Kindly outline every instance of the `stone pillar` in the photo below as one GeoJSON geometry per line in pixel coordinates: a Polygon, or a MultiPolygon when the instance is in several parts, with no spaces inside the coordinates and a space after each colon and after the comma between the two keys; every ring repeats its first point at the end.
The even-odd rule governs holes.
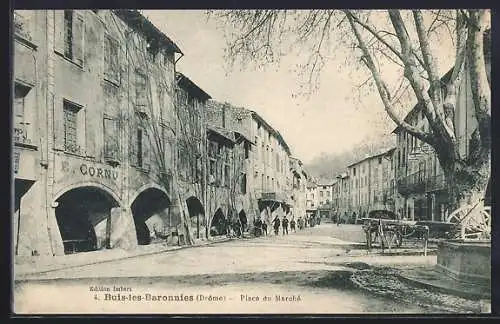
{"type": "Polygon", "coordinates": [[[14,217],[16,231],[14,236],[18,244],[17,249],[19,256],[48,256],[64,254],[59,229],[55,217],[55,212],[54,208],[46,208],[45,199],[41,181],[37,181],[32,186],[23,196],[20,202],[20,209],[14,217]],[[16,237],[19,232],[19,238],[16,237]]]}
{"type": "Polygon", "coordinates": [[[137,247],[138,245],[136,230],[132,212],[130,209],[123,208],[119,207],[111,208],[111,229],[110,244],[111,248],[120,248],[126,250],[131,250],[137,247]]]}

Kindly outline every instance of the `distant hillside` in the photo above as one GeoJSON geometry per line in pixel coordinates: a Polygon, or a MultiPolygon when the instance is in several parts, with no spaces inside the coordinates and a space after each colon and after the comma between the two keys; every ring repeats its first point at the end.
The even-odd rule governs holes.
{"type": "Polygon", "coordinates": [[[362,159],[367,155],[372,155],[378,153],[382,150],[387,148],[388,149],[395,146],[395,139],[391,136],[386,136],[379,138],[375,138],[369,139],[363,142],[349,151],[343,152],[339,154],[322,153],[321,155],[315,158],[305,166],[309,173],[310,174],[321,182],[330,182],[334,180],[337,175],[345,171],[347,166],[357,161],[362,159]]]}

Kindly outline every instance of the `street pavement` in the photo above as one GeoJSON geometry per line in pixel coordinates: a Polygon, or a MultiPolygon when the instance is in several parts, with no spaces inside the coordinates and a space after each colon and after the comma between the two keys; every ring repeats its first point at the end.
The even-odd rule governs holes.
{"type": "Polygon", "coordinates": [[[395,313],[476,313],[481,311],[480,301],[457,297],[413,287],[397,279],[397,270],[418,266],[428,266],[436,263],[436,256],[431,253],[424,257],[420,252],[383,255],[378,251],[367,252],[364,248],[364,238],[360,225],[336,225],[328,223],[286,235],[239,239],[221,243],[144,255],[130,258],[24,275],[16,280],[14,286],[14,312],[21,313],[109,314],[114,313],[208,314],[221,313],[244,314],[287,313],[306,314],[395,313]]]}

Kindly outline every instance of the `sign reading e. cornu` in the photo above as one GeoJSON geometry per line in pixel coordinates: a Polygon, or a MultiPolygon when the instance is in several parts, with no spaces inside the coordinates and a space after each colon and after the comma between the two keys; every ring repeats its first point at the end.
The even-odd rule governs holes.
{"type": "Polygon", "coordinates": [[[118,177],[118,171],[116,171],[104,168],[89,166],[85,164],[81,164],[80,169],[80,170],[83,175],[87,175],[93,177],[111,179],[116,180],[118,177]]]}

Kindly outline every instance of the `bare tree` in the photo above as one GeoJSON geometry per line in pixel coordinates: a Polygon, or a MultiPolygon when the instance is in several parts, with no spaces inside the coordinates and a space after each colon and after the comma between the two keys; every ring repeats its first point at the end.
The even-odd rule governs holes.
{"type": "MultiPolygon", "coordinates": [[[[491,90],[487,75],[486,61],[490,52],[484,45],[486,32],[490,29],[489,10],[464,10],[371,10],[311,10],[307,11],[289,10],[249,10],[211,11],[207,13],[229,27],[227,55],[233,65],[238,61],[272,64],[283,54],[283,46],[303,46],[299,49],[306,52],[306,63],[302,65],[308,84],[314,84],[319,73],[333,53],[346,48],[355,53],[358,64],[354,67],[364,67],[369,74],[370,84],[375,86],[388,116],[402,129],[434,149],[447,181],[451,207],[455,209],[461,208],[474,214],[480,211],[490,177],[491,159],[491,90]],[[468,73],[470,77],[473,103],[478,127],[471,137],[474,143],[466,154],[460,152],[460,140],[454,117],[457,101],[457,94],[461,79],[468,73]],[[404,120],[398,111],[399,106],[406,104],[401,98],[409,92],[404,89],[409,89],[429,123],[428,130],[419,129],[404,120]],[[455,47],[454,63],[451,71],[445,79],[439,75],[437,60],[440,55],[438,51],[443,40],[448,35],[455,47]],[[387,81],[384,74],[387,69],[398,72],[400,77],[396,80],[387,81]]],[[[351,58],[347,54],[346,62],[351,58]]]]}

